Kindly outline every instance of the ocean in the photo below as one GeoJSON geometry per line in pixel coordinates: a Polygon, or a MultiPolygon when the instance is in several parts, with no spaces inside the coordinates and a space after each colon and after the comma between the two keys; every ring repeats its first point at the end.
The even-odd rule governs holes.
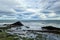
{"type": "Polygon", "coordinates": [[[37,27],[40,26],[38,27],[48,26],[52,26],[60,28],[60,20],[36,20],[38,21],[34,20],[36,21],[22,21],[23,24],[29,26],[37,27]]]}
{"type": "Polygon", "coordinates": [[[19,21],[25,26],[34,27],[32,28],[38,27],[36,28],[46,26],[52,26],[60,28],[60,20],[0,20],[0,24],[3,24],[14,23],[18,21],[19,21]]]}

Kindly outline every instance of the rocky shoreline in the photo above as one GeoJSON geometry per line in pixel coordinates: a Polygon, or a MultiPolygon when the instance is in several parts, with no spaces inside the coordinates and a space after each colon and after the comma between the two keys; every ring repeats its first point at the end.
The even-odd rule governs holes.
{"type": "Polygon", "coordinates": [[[44,26],[44,27],[41,27],[41,30],[34,30],[32,29],[30,30],[30,27],[29,26],[26,26],[21,23],[20,21],[16,22],[12,24],[4,24],[4,26],[6,26],[6,27],[0,27],[0,30],[1,28],[7,30],[5,31],[8,34],[14,35],[15,34],[15,35],[18,35],[18,37],[33,38],[34,39],[37,38],[38,35],[40,37],[40,36],[42,37],[43,36],[46,35],[49,36],[49,33],[52,36],[53,33],[54,36],[57,37],[57,36],[55,36],[55,33],[56,35],[60,35],[60,28],[57,28],[53,26],[44,26]],[[40,35],[40,36],[39,35],[40,35]],[[41,36],[42,35],[42,36],[41,36]]]}
{"type": "MultiPolygon", "coordinates": [[[[43,32],[54,33],[58,33],[59,35],[60,31],[60,28],[55,27],[51,26],[47,26],[40,28],[43,30],[27,30],[28,31],[38,31],[43,32]]],[[[24,26],[19,20],[18,22],[11,24],[8,25],[8,27],[19,27],[24,26]]],[[[28,28],[30,27],[26,26],[24,27],[28,28]]],[[[25,31],[26,31],[26,30],[25,30],[25,31]]]]}

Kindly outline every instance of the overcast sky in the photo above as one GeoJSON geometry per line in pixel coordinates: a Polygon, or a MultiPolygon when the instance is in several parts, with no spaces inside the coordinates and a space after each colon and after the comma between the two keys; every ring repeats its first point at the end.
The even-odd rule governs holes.
{"type": "Polygon", "coordinates": [[[0,0],[0,20],[60,20],[60,0],[0,0]]]}

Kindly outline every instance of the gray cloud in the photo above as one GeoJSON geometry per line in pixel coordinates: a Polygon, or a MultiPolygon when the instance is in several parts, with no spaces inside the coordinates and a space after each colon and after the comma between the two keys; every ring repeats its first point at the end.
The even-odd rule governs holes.
{"type": "Polygon", "coordinates": [[[3,18],[9,19],[13,19],[26,20],[31,20],[29,19],[36,20],[34,19],[41,20],[51,20],[55,19],[53,20],[57,19],[60,20],[60,0],[0,0],[0,19],[5,19],[3,18]],[[5,15],[5,16],[4,17],[4,15],[5,15]]]}

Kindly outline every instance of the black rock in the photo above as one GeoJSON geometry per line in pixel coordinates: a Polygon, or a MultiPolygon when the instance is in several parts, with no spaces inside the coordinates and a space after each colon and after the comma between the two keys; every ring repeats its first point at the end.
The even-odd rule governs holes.
{"type": "Polygon", "coordinates": [[[42,29],[53,30],[60,30],[60,28],[55,27],[51,26],[44,26],[46,27],[42,27],[42,29]]]}
{"type": "Polygon", "coordinates": [[[16,22],[12,24],[8,25],[11,27],[21,26],[25,26],[19,21],[17,22],[16,22]]]}
{"type": "Polygon", "coordinates": [[[26,28],[31,28],[27,26],[26,26],[26,28]]]}
{"type": "Polygon", "coordinates": [[[0,30],[1,33],[3,31],[1,30],[0,30]]]}

